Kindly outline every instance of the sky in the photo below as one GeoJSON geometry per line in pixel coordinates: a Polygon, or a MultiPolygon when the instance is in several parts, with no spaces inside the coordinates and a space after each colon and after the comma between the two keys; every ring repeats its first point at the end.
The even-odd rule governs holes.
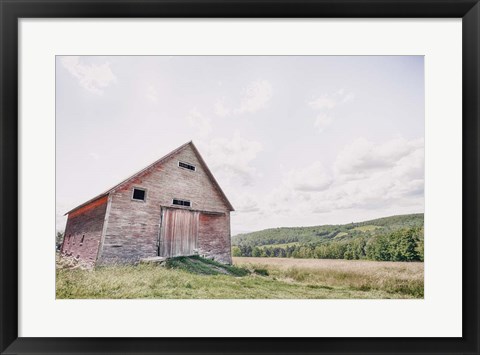
{"type": "Polygon", "coordinates": [[[232,235],[268,228],[347,223],[398,214],[424,212],[424,56],[63,56],[56,57],[56,228],[64,231],[66,221],[65,212],[106,190],[186,142],[193,141],[235,209],[231,216],[232,235]]]}

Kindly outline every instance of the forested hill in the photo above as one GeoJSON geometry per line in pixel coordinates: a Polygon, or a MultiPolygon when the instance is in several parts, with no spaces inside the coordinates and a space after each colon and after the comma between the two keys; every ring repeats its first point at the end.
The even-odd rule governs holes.
{"type": "Polygon", "coordinates": [[[424,221],[424,213],[418,214],[399,215],[387,217],[356,223],[352,223],[341,225],[327,225],[304,227],[288,227],[268,229],[244,234],[240,234],[232,237],[232,245],[237,246],[261,246],[282,244],[297,243],[305,244],[306,243],[327,243],[333,241],[345,241],[360,237],[368,238],[380,235],[386,235],[395,231],[404,229],[419,228],[423,227],[424,221]]]}
{"type": "Polygon", "coordinates": [[[387,261],[423,261],[424,249],[423,225],[424,221],[424,214],[410,214],[387,217],[358,223],[353,223],[342,225],[328,225],[308,227],[282,228],[268,229],[251,233],[237,235],[232,238],[232,256],[261,257],[325,258],[330,259],[363,259],[387,261]]]}

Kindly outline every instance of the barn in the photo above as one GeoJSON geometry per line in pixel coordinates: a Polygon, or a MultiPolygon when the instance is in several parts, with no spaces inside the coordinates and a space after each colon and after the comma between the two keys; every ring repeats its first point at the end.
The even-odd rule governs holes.
{"type": "Polygon", "coordinates": [[[106,191],[67,212],[68,217],[61,252],[62,256],[74,258],[85,264],[92,266],[118,264],[133,264],[147,258],[198,255],[231,264],[231,253],[230,213],[234,209],[207,166],[193,142],[188,142],[106,191]]]}

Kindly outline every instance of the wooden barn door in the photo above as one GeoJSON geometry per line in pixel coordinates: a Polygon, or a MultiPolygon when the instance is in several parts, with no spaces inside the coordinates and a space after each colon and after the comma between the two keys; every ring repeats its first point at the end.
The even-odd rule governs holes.
{"type": "Polygon", "coordinates": [[[197,247],[198,232],[199,212],[184,210],[180,209],[162,208],[162,217],[160,235],[160,239],[159,256],[166,257],[194,255],[194,251],[197,247]]]}

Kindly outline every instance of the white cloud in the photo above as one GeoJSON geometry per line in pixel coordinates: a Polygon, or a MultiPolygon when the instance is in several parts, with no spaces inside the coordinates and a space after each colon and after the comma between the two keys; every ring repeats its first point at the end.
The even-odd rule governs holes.
{"type": "Polygon", "coordinates": [[[217,116],[221,117],[225,117],[230,115],[231,114],[231,110],[227,107],[226,106],[223,100],[219,100],[215,103],[214,107],[214,111],[217,116]]]}
{"type": "Polygon", "coordinates": [[[333,94],[324,94],[308,102],[308,106],[312,109],[320,112],[316,117],[314,122],[314,126],[321,132],[333,122],[333,118],[330,114],[326,114],[325,111],[330,111],[334,109],[338,106],[342,104],[346,103],[354,99],[354,94],[341,89],[333,94]]]}
{"type": "Polygon", "coordinates": [[[320,131],[318,132],[323,132],[325,128],[329,126],[332,123],[333,119],[331,116],[323,113],[321,113],[317,115],[317,116],[314,123],[314,127],[318,129],[320,131]]]}
{"type": "Polygon", "coordinates": [[[329,109],[333,109],[337,104],[337,101],[333,99],[334,98],[328,95],[323,95],[313,100],[308,103],[311,108],[317,110],[329,109]]]}
{"type": "Polygon", "coordinates": [[[336,208],[378,208],[390,205],[401,205],[410,204],[423,206],[424,180],[424,144],[423,139],[407,140],[399,138],[380,144],[376,144],[363,139],[359,139],[343,150],[337,157],[335,165],[335,182],[329,192],[321,198],[326,201],[336,208]]]}
{"type": "Polygon", "coordinates": [[[112,83],[116,82],[117,78],[110,69],[110,64],[106,62],[100,65],[94,64],[85,64],[81,62],[80,57],[76,56],[66,56],[61,58],[61,62],[64,68],[68,70],[72,76],[76,78],[81,86],[92,93],[100,95],[103,94],[103,89],[107,87],[112,83]]]}
{"type": "Polygon", "coordinates": [[[423,157],[423,139],[408,141],[402,138],[395,139],[381,144],[376,144],[363,138],[356,140],[346,147],[338,154],[335,166],[335,171],[341,175],[347,175],[362,176],[371,171],[386,168],[390,168],[397,165],[399,160],[421,149],[420,153],[423,157]]]}
{"type": "Polygon", "coordinates": [[[249,186],[257,175],[257,170],[251,164],[256,158],[258,154],[263,148],[262,144],[258,142],[245,139],[236,132],[233,137],[229,139],[225,138],[212,139],[208,144],[202,144],[202,152],[205,152],[207,162],[216,176],[218,175],[223,183],[235,185],[237,183],[241,186],[249,186]]]}
{"type": "Polygon", "coordinates": [[[348,93],[343,96],[342,103],[346,103],[352,101],[355,97],[356,96],[352,93],[348,93]]]}
{"type": "Polygon", "coordinates": [[[100,158],[100,155],[96,153],[92,152],[90,152],[89,155],[93,160],[97,160],[97,162],[100,158]]]}
{"type": "Polygon", "coordinates": [[[152,102],[155,103],[159,102],[158,101],[158,93],[156,87],[152,84],[151,84],[147,86],[146,95],[147,99],[152,102]]]}
{"type": "Polygon", "coordinates": [[[321,162],[316,162],[311,165],[303,169],[299,170],[292,171],[288,173],[286,180],[287,185],[291,186],[294,190],[303,191],[320,191],[324,190],[329,187],[332,182],[332,177],[328,174],[326,169],[321,162]]]}
{"type": "Polygon", "coordinates": [[[324,94],[308,102],[308,104],[312,109],[317,110],[329,110],[333,109],[339,105],[350,101],[354,99],[355,95],[354,94],[343,89],[342,89],[332,94],[324,94]]]}
{"type": "Polygon", "coordinates": [[[258,80],[249,84],[244,91],[240,106],[237,110],[237,112],[242,113],[246,112],[248,113],[252,113],[260,110],[266,108],[273,94],[272,85],[266,80],[258,80]]]}
{"type": "Polygon", "coordinates": [[[235,115],[246,113],[253,113],[263,109],[267,108],[270,101],[273,95],[272,85],[266,80],[257,80],[250,83],[243,89],[242,96],[238,105],[238,107],[232,108],[229,107],[225,104],[224,99],[218,100],[214,105],[214,111],[217,116],[224,117],[234,114],[235,115]]]}
{"type": "Polygon", "coordinates": [[[190,110],[187,117],[190,126],[195,129],[197,133],[201,136],[205,137],[206,136],[211,132],[212,128],[211,120],[210,118],[205,116],[198,111],[196,108],[190,110]]]}
{"type": "Polygon", "coordinates": [[[423,140],[417,142],[418,146],[409,154],[399,160],[395,168],[397,174],[403,177],[412,179],[423,178],[424,174],[424,169],[425,165],[424,158],[424,151],[423,140]]]}
{"type": "Polygon", "coordinates": [[[254,196],[250,194],[242,193],[238,193],[231,196],[231,200],[234,206],[237,213],[251,213],[260,211],[260,205],[257,200],[258,196],[254,196]]]}
{"type": "Polygon", "coordinates": [[[321,162],[316,162],[303,169],[288,172],[280,185],[273,188],[260,199],[258,205],[266,219],[282,216],[299,220],[312,214],[326,214],[355,209],[364,211],[385,210],[394,211],[406,208],[421,211],[424,205],[424,150],[423,139],[411,140],[396,139],[378,144],[364,140],[355,141],[338,155],[333,171],[328,170],[321,162]],[[347,159],[346,152],[351,153],[347,159]],[[357,158],[359,162],[355,164],[357,158]]]}

